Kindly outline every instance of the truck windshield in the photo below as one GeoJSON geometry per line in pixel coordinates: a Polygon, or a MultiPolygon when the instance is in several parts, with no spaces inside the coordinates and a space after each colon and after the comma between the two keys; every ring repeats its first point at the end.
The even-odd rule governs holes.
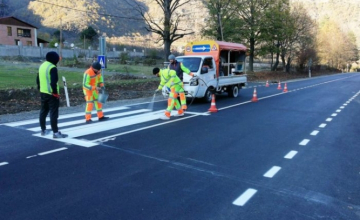
{"type": "Polygon", "coordinates": [[[179,58],[175,59],[179,62],[180,62],[187,68],[192,72],[197,72],[199,68],[201,62],[201,58],[197,58],[191,57],[193,58],[188,57],[190,58],[184,57],[179,58]]]}

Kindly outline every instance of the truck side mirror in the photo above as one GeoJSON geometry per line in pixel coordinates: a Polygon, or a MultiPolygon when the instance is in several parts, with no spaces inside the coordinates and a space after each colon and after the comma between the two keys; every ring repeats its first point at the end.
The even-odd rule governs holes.
{"type": "Polygon", "coordinates": [[[203,74],[208,73],[208,68],[206,67],[202,67],[201,70],[201,74],[203,74]]]}

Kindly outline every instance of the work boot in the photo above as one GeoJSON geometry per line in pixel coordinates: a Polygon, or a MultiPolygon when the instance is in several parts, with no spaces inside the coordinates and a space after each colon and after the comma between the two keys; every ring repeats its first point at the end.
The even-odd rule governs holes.
{"type": "Polygon", "coordinates": [[[180,117],[184,116],[184,110],[180,109],[179,111],[178,109],[178,114],[174,115],[174,117],[180,117]]]}
{"type": "Polygon", "coordinates": [[[45,129],[46,130],[42,130],[41,132],[41,136],[44,136],[50,134],[50,131],[45,129]]]}
{"type": "Polygon", "coordinates": [[[104,121],[109,119],[109,117],[106,117],[104,116],[98,119],[100,121],[104,121]]]}
{"type": "Polygon", "coordinates": [[[90,118],[88,121],[87,119],[85,123],[88,124],[92,123],[92,120],[90,118]]]}
{"type": "Polygon", "coordinates": [[[165,115],[164,115],[160,117],[160,119],[165,120],[169,120],[171,118],[165,115]]]}
{"type": "Polygon", "coordinates": [[[65,138],[69,136],[66,134],[62,134],[59,130],[58,132],[53,134],[53,138],[65,138]]]}

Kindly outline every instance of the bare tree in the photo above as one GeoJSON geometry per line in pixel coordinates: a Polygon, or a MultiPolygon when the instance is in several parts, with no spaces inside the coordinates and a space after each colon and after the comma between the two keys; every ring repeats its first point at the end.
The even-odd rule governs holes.
{"type": "Polygon", "coordinates": [[[164,45],[165,61],[170,53],[171,44],[177,40],[182,38],[186,35],[194,34],[194,31],[180,28],[180,24],[182,20],[183,16],[181,13],[177,13],[177,10],[182,6],[187,4],[192,0],[154,0],[158,6],[161,10],[161,14],[160,18],[156,18],[148,12],[146,7],[136,2],[135,1],[131,2],[127,0],[128,4],[132,6],[140,15],[144,20],[146,24],[146,30],[160,36],[156,43],[160,42],[162,40],[164,45]]]}

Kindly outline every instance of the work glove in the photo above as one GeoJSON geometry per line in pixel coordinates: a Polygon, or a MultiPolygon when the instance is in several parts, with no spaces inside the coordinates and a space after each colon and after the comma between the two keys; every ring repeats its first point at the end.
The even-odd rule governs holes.
{"type": "Polygon", "coordinates": [[[53,94],[51,95],[58,99],[60,99],[60,95],[58,94],[53,94]]]}

